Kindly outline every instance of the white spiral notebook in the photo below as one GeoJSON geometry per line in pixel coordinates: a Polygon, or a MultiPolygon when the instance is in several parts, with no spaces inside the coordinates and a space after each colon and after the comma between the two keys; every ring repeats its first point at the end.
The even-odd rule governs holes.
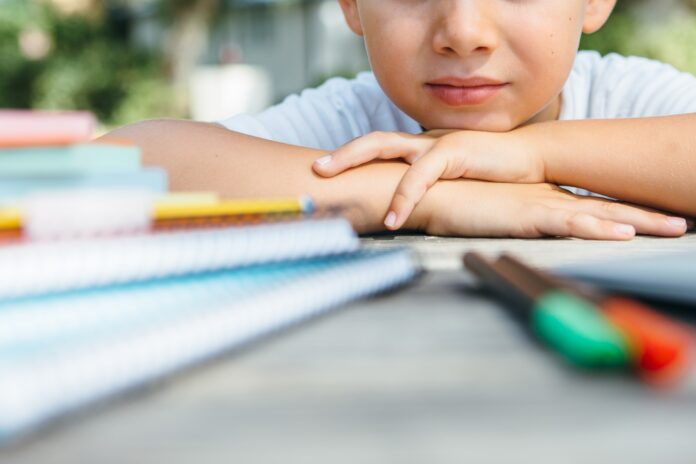
{"type": "Polygon", "coordinates": [[[342,253],[357,250],[359,241],[350,224],[343,218],[325,219],[309,219],[278,223],[199,230],[189,230],[84,240],[36,242],[0,247],[0,300],[10,298],[85,288],[226,269],[255,264],[342,253]]]}
{"type": "MultiPolygon", "coordinates": [[[[418,273],[417,267],[406,249],[383,252],[356,252],[340,255],[178,276],[132,283],[29,297],[0,300],[0,443],[8,441],[71,411],[110,396],[136,387],[348,302],[407,282],[418,273]]],[[[161,273],[172,275],[171,269],[183,269],[182,256],[191,256],[188,251],[168,257],[176,265],[161,273]]],[[[133,275],[140,279],[146,274],[151,278],[157,274],[144,264],[153,256],[144,254],[141,258],[143,273],[133,275]]],[[[196,261],[199,270],[213,269],[200,263],[220,263],[212,252],[207,260],[196,261]]],[[[268,246],[279,248],[277,235],[267,235],[268,246]]],[[[329,254],[330,246],[316,247],[315,253],[329,254]]],[[[71,277],[66,277],[64,288],[77,287],[71,277]]],[[[250,262],[232,253],[227,255],[235,262],[250,262]]],[[[66,268],[85,266],[74,261],[66,264],[66,268]]],[[[345,241],[333,250],[350,248],[345,241]]],[[[100,276],[92,282],[105,282],[100,276]]],[[[294,256],[309,255],[295,251],[294,256]]],[[[251,244],[256,239],[246,237],[251,244]]],[[[269,254],[265,261],[275,258],[269,254]]]]}

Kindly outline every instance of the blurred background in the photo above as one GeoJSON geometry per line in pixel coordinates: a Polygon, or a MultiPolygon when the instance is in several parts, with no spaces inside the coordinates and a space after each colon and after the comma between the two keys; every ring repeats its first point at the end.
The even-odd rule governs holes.
{"type": "MultiPolygon", "coordinates": [[[[331,76],[351,76],[368,67],[361,39],[353,35],[344,24],[337,0],[0,0],[0,107],[48,109],[87,109],[95,112],[105,128],[153,117],[190,117],[202,120],[215,120],[241,112],[257,111],[301,89],[319,84],[331,76]]],[[[696,0],[620,0],[616,12],[602,32],[583,38],[582,48],[655,58],[696,74],[696,0]]]]}

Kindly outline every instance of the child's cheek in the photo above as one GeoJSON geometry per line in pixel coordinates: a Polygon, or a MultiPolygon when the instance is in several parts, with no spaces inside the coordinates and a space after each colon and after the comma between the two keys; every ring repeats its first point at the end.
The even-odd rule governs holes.
{"type": "Polygon", "coordinates": [[[389,71],[401,75],[414,65],[419,55],[419,50],[425,38],[425,31],[421,31],[423,24],[415,18],[401,17],[382,22],[380,25],[371,27],[366,31],[365,38],[366,46],[373,69],[389,67],[389,71]]]}
{"type": "Polygon", "coordinates": [[[518,23],[514,33],[514,39],[510,40],[510,44],[518,58],[533,75],[538,76],[540,72],[550,75],[566,73],[573,64],[577,51],[579,40],[579,33],[575,31],[575,27],[558,27],[558,22],[532,19],[527,21],[518,23]]]}

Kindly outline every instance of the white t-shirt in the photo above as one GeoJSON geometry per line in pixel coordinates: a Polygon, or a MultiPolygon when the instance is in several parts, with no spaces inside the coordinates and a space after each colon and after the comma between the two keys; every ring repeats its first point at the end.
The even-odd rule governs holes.
{"type": "MultiPolygon", "coordinates": [[[[298,95],[290,95],[283,102],[255,115],[239,115],[219,122],[230,130],[284,143],[327,150],[333,150],[353,139],[374,131],[398,131],[410,133],[421,133],[420,125],[393,104],[382,90],[373,74],[365,71],[353,79],[332,78],[318,88],[305,90],[298,95]]],[[[580,51],[562,93],[560,120],[631,118],[696,113],[696,76],[676,70],[670,65],[639,57],[628,57],[612,54],[603,57],[594,51],[580,51]]]]}

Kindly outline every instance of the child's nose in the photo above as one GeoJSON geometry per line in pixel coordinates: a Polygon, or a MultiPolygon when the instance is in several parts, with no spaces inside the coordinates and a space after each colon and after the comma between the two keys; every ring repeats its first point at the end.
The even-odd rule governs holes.
{"type": "Polygon", "coordinates": [[[433,47],[437,53],[462,56],[467,56],[480,53],[484,54],[489,53],[497,47],[499,42],[499,31],[495,21],[494,8],[490,0],[447,0],[440,2],[440,19],[433,38],[433,47]]]}

